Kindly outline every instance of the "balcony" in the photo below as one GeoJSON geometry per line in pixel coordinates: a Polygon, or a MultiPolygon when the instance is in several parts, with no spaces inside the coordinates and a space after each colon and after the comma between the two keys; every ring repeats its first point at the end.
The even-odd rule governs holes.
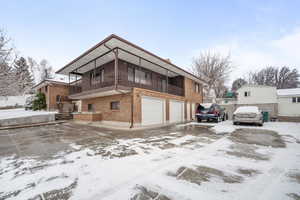
{"type": "MultiPolygon", "coordinates": [[[[170,84],[168,84],[165,88],[159,87],[154,86],[154,84],[148,85],[144,84],[140,84],[128,81],[119,81],[118,84],[118,86],[122,86],[127,88],[131,88],[133,87],[147,89],[164,93],[166,93],[179,96],[184,96],[184,89],[174,85],[170,84]]],[[[89,84],[84,84],[82,83],[74,85],[70,85],[69,90],[70,95],[79,94],[83,92],[93,91],[94,90],[104,88],[110,88],[114,86],[114,82],[110,81],[106,81],[108,82],[104,82],[91,85],[89,84]]]]}

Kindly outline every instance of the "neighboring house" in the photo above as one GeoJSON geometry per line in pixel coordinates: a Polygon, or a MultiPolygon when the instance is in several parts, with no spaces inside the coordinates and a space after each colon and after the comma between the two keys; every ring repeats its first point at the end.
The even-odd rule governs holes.
{"type": "Polygon", "coordinates": [[[277,90],[278,104],[278,116],[279,120],[284,121],[296,121],[300,122],[300,88],[294,88],[290,89],[279,89],[277,90]]]}
{"type": "Polygon", "coordinates": [[[277,98],[276,87],[267,86],[261,85],[245,85],[243,86],[237,90],[237,106],[248,106],[246,105],[253,106],[258,106],[260,110],[267,112],[269,112],[270,117],[272,118],[276,118],[278,114],[278,107],[277,98]]]}
{"type": "Polygon", "coordinates": [[[81,113],[74,114],[74,119],[83,120],[100,121],[115,124],[133,127],[133,126],[162,124],[180,122],[194,118],[195,110],[198,104],[203,102],[203,86],[205,82],[167,60],[157,56],[130,42],[115,35],[111,35],[72,61],[61,69],[56,73],[72,76],[80,80],[70,86],[70,93],[68,97],[74,101],[81,102],[81,113]]]}
{"type": "Polygon", "coordinates": [[[224,98],[217,101],[219,101],[221,106],[225,108],[228,115],[229,119],[232,119],[233,112],[239,107],[242,106],[257,106],[261,110],[269,113],[269,117],[272,118],[277,118],[278,112],[278,105],[277,100],[276,87],[267,86],[259,85],[245,85],[243,86],[237,90],[236,94],[236,98],[224,98]]]}
{"type": "Polygon", "coordinates": [[[43,81],[34,86],[33,89],[37,92],[45,93],[47,110],[49,111],[53,111],[58,109],[58,105],[62,102],[69,101],[68,97],[69,93],[69,85],[68,76],[67,78],[59,76],[54,77],[56,78],[50,79],[46,79],[43,81]]]}

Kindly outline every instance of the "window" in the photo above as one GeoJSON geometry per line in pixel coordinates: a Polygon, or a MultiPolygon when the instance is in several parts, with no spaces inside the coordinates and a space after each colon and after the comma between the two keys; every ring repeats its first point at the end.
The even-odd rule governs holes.
{"type": "Polygon", "coordinates": [[[165,79],[161,79],[161,85],[162,89],[161,87],[162,91],[162,92],[166,92],[166,80],[165,79]]]}
{"type": "Polygon", "coordinates": [[[146,73],[144,71],[140,71],[140,83],[142,84],[146,84],[146,73]]]}
{"type": "Polygon", "coordinates": [[[200,84],[199,83],[195,83],[195,91],[196,93],[200,93],[201,92],[200,88],[200,84]]]}
{"type": "Polygon", "coordinates": [[[94,111],[93,104],[88,104],[88,112],[93,112],[94,111]]]}
{"type": "Polygon", "coordinates": [[[250,91],[245,91],[244,94],[245,97],[249,97],[250,95],[250,91]]]}
{"type": "Polygon", "coordinates": [[[90,85],[94,85],[95,84],[94,79],[95,81],[94,76],[95,78],[94,72],[95,71],[91,71],[90,74],[90,85]]]}
{"type": "Polygon", "coordinates": [[[114,101],[110,103],[111,110],[120,110],[120,101],[114,101]]]}
{"type": "Polygon", "coordinates": [[[48,90],[48,86],[45,86],[45,92],[49,91],[48,90]]]}
{"type": "Polygon", "coordinates": [[[103,83],[104,81],[104,69],[101,69],[100,72],[100,79],[101,77],[100,82],[103,83]]]}
{"type": "Polygon", "coordinates": [[[146,85],[151,85],[152,83],[151,73],[147,72],[145,74],[146,85]]]}
{"type": "Polygon", "coordinates": [[[61,97],[62,96],[58,95],[56,97],[56,101],[58,104],[61,100],[61,97]]]}
{"type": "Polygon", "coordinates": [[[132,67],[128,67],[128,81],[134,82],[134,68],[132,67]]]}
{"type": "Polygon", "coordinates": [[[300,103],[300,97],[292,97],[292,102],[295,103],[300,103]]]}

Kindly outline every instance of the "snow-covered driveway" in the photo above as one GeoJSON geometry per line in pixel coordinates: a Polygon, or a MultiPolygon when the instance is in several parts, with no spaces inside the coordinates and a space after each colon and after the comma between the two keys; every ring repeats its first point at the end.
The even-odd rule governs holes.
{"type": "Polygon", "coordinates": [[[156,199],[160,200],[175,199],[277,199],[296,199],[300,197],[300,124],[294,123],[266,123],[264,127],[240,126],[233,126],[232,122],[228,121],[217,124],[201,124],[193,123],[157,129],[130,132],[122,131],[115,131],[75,124],[65,124],[14,130],[14,131],[0,131],[0,199],[118,199],[156,199]],[[210,129],[202,126],[215,126],[210,129]]]}

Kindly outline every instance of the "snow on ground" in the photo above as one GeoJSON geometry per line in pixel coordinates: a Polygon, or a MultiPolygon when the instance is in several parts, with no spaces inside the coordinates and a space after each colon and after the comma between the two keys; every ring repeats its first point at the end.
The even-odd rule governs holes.
{"type": "Polygon", "coordinates": [[[156,199],[170,199],[175,200],[200,199],[222,199],[226,200],[241,199],[281,200],[300,196],[299,181],[292,175],[300,176],[300,154],[299,150],[300,130],[300,123],[285,123],[275,122],[265,123],[263,127],[241,126],[233,126],[231,120],[217,124],[207,123],[190,123],[180,128],[196,126],[214,126],[210,128],[218,133],[230,133],[221,137],[213,139],[210,143],[202,142],[202,135],[180,135],[181,131],[171,132],[167,135],[151,137],[147,140],[138,138],[120,140],[105,148],[114,151],[120,151],[124,146],[134,150],[139,149],[137,154],[109,159],[105,158],[94,150],[88,147],[82,149],[78,144],[72,144],[76,151],[69,153],[63,152],[53,160],[39,161],[34,158],[25,157],[17,159],[16,157],[5,157],[0,160],[0,194],[10,194],[15,191],[16,196],[12,195],[8,199],[26,199],[55,190],[70,191],[70,199],[156,199]],[[286,139],[286,148],[276,148],[253,144],[239,143],[232,139],[231,132],[241,128],[250,128],[250,132],[255,129],[262,130],[266,129],[275,131],[286,139]],[[167,141],[176,147],[164,149],[154,148],[162,141],[167,141]],[[244,154],[248,155],[265,156],[269,159],[263,160],[240,156],[244,154]],[[184,143],[196,139],[196,144],[185,146],[184,143]],[[242,148],[235,151],[236,155],[227,152],[234,152],[236,147],[242,148]],[[238,152],[245,147],[246,152],[238,152]],[[41,171],[37,166],[44,166],[41,171]],[[145,198],[148,194],[153,197],[145,198]]]}
{"type": "Polygon", "coordinates": [[[26,110],[23,108],[19,108],[21,109],[14,109],[0,110],[0,120],[3,119],[17,118],[22,117],[26,117],[40,115],[50,114],[54,114],[56,112],[39,111],[26,110]]]}

